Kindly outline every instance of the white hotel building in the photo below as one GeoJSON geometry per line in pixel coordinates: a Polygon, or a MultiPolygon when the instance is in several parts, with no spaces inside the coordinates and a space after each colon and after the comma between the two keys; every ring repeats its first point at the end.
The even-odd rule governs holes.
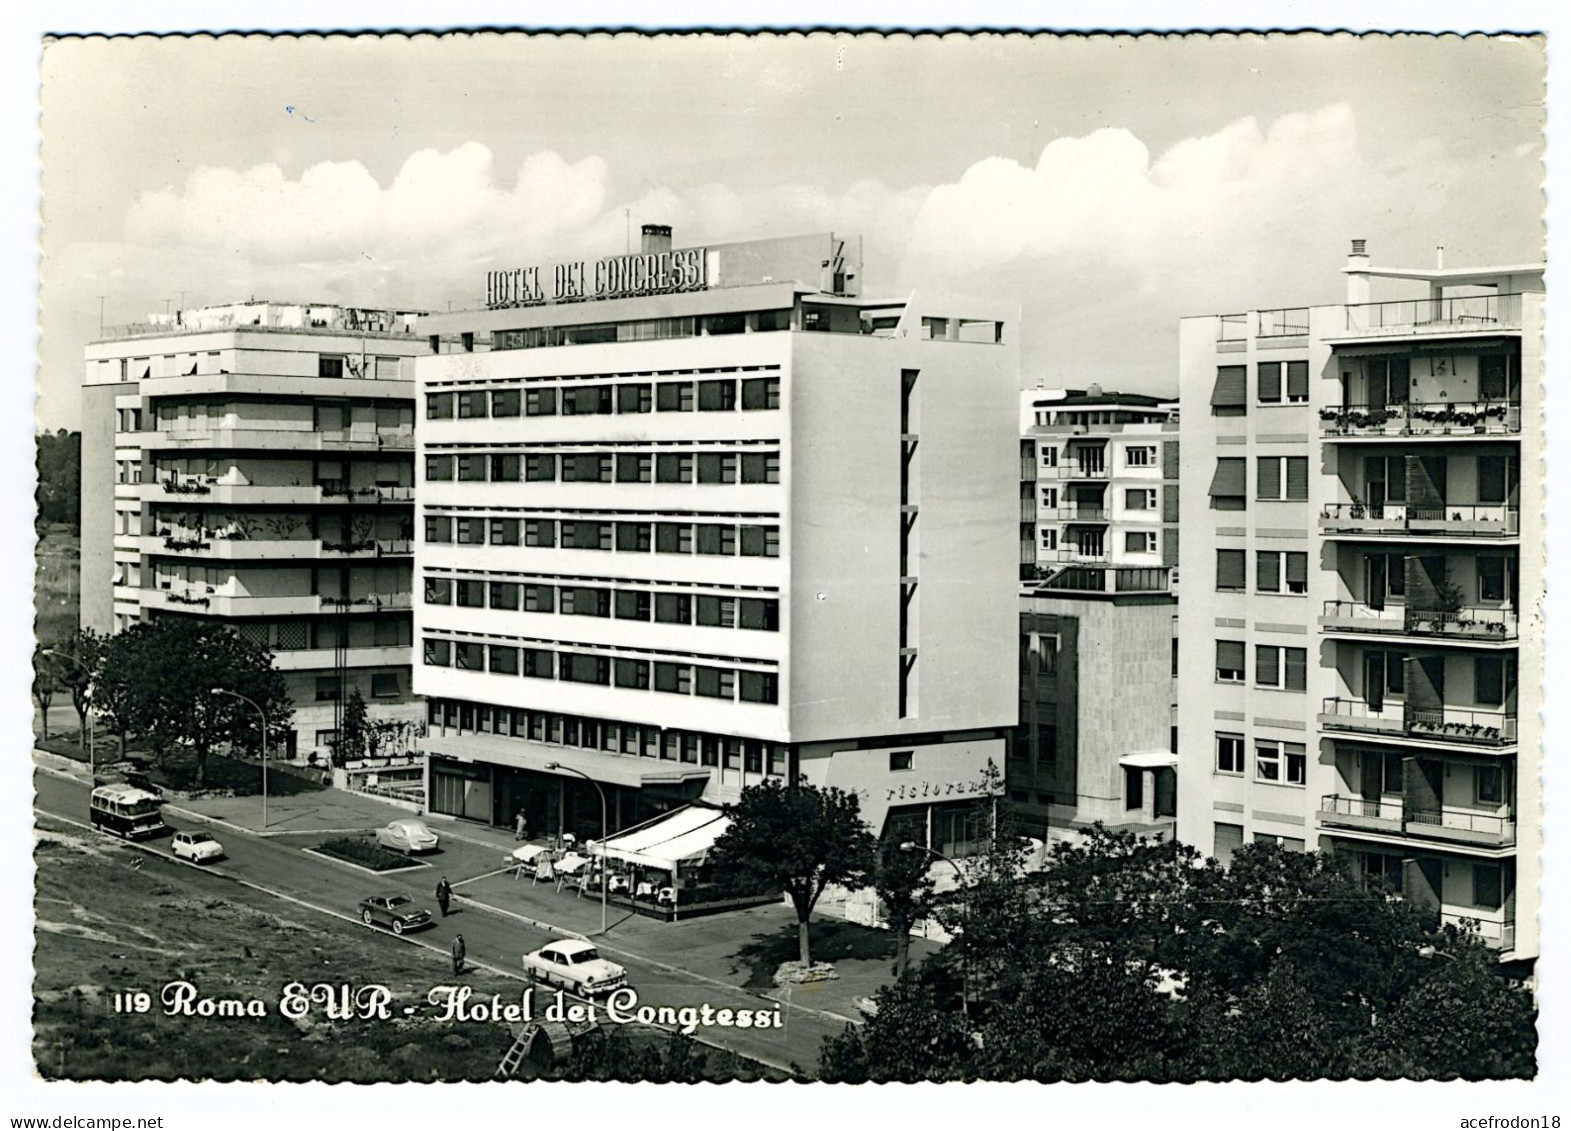
{"type": "Polygon", "coordinates": [[[1014,441],[1019,367],[1014,310],[938,303],[921,294],[880,302],[860,296],[859,245],[827,234],[671,251],[669,229],[645,227],[644,255],[493,276],[490,297],[523,302],[421,319],[434,351],[416,363],[420,400],[415,632],[422,651],[414,686],[427,697],[430,810],[505,826],[524,810],[532,831],[600,836],[599,796],[581,774],[604,787],[613,831],[693,800],[732,801],[747,783],[793,775],[855,791],[875,831],[896,815],[905,834],[948,852],[966,850],[969,818],[990,760],[1003,772],[1007,736],[1015,722],[1014,441]],[[595,290],[611,265],[637,290],[595,290]]]}
{"type": "Polygon", "coordinates": [[[1348,303],[1184,319],[1180,333],[1184,457],[1195,472],[1182,480],[1180,705],[1179,836],[1224,860],[1245,840],[1265,839],[1338,854],[1370,884],[1392,888],[1450,922],[1471,920],[1504,960],[1532,961],[1538,951],[1541,731],[1536,707],[1542,662],[1543,551],[1540,417],[1544,288],[1542,264],[1473,269],[1376,269],[1357,240],[1346,272],[1348,303]],[[1372,302],[1371,279],[1421,285],[1422,296],[1372,302]]]}

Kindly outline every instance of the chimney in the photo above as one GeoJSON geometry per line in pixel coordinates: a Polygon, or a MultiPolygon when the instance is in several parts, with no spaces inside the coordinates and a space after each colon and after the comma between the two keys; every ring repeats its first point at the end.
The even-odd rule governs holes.
{"type": "Polygon", "coordinates": [[[1444,245],[1436,245],[1436,270],[1444,270],[1444,245]]]}
{"type": "Polygon", "coordinates": [[[641,253],[646,254],[658,254],[671,251],[672,243],[672,229],[670,225],[652,224],[643,224],[641,228],[641,253]]]}
{"type": "Polygon", "coordinates": [[[1085,391],[1087,396],[1092,399],[1097,399],[1103,397],[1103,390],[1099,383],[1092,382],[1085,391]]]}
{"type": "Polygon", "coordinates": [[[1368,273],[1370,262],[1364,239],[1354,239],[1345,271],[1347,275],[1347,304],[1358,305],[1370,302],[1370,279],[1368,273]]]}

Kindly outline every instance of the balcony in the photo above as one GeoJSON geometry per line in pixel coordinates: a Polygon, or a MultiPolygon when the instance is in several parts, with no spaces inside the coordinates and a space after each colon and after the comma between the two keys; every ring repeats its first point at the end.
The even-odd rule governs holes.
{"type": "Polygon", "coordinates": [[[1377,798],[1353,797],[1333,794],[1322,797],[1318,815],[1321,825],[1392,835],[1402,835],[1457,844],[1493,848],[1507,847],[1515,843],[1515,818],[1451,807],[1421,809],[1412,807],[1398,794],[1377,798]]]}
{"type": "Polygon", "coordinates": [[[1482,941],[1487,947],[1504,951],[1515,950],[1515,922],[1492,919],[1480,919],[1476,913],[1470,914],[1443,912],[1440,917],[1442,924],[1465,928],[1469,926],[1476,928],[1482,941]]]}
{"type": "Polygon", "coordinates": [[[1325,602],[1319,624],[1322,628],[1340,632],[1433,637],[1439,639],[1486,643],[1502,643],[1518,639],[1518,616],[1514,610],[1482,607],[1464,607],[1453,610],[1429,610],[1403,605],[1389,605],[1379,610],[1359,602],[1334,600],[1325,602]]]}
{"type": "Polygon", "coordinates": [[[1361,700],[1326,698],[1317,721],[1322,730],[1343,731],[1379,737],[1406,738],[1442,743],[1489,748],[1499,748],[1515,744],[1517,737],[1517,716],[1504,710],[1487,711],[1445,707],[1428,709],[1390,700],[1376,710],[1361,700]]]}
{"type": "Polygon", "coordinates": [[[1351,305],[1345,306],[1345,336],[1387,336],[1489,333],[1521,329],[1521,294],[1506,294],[1421,299],[1351,305]]]}
{"type": "Polygon", "coordinates": [[[371,594],[347,598],[335,598],[312,594],[299,594],[258,596],[221,593],[214,587],[191,584],[175,587],[139,590],[142,607],[166,611],[226,618],[233,617],[310,615],[327,612],[407,609],[412,607],[411,593],[371,594]]]}
{"type": "Polygon", "coordinates": [[[1352,502],[1325,505],[1318,518],[1321,533],[1377,537],[1415,537],[1510,538],[1519,534],[1519,507],[1505,504],[1416,504],[1393,502],[1376,505],[1352,502]]]}
{"type": "Polygon", "coordinates": [[[1106,462],[1066,460],[1059,463],[1055,469],[1056,477],[1062,480],[1087,479],[1109,479],[1109,468],[1106,462]]]}
{"type": "Polygon", "coordinates": [[[1037,507],[1034,499],[1028,498],[1022,498],[1020,501],[1020,514],[1019,519],[1022,522],[1033,523],[1037,520],[1037,507]]]}
{"type": "Polygon", "coordinates": [[[214,476],[167,477],[160,482],[144,483],[135,488],[143,502],[166,503],[245,505],[376,505],[413,503],[413,488],[409,486],[368,486],[350,489],[333,483],[320,484],[266,485],[225,482],[214,476]]]}
{"type": "Polygon", "coordinates": [[[1320,408],[1323,435],[1330,436],[1406,438],[1410,437],[1449,436],[1469,438],[1518,435],[1521,430],[1521,406],[1519,401],[1487,400],[1470,402],[1396,404],[1374,407],[1359,405],[1320,408]]]}
{"type": "Polygon", "coordinates": [[[234,449],[272,451],[343,451],[347,452],[412,451],[414,446],[413,430],[343,430],[321,431],[298,429],[247,427],[214,427],[202,429],[150,431],[141,433],[141,445],[144,449],[169,451],[234,449]]]}
{"type": "Polygon", "coordinates": [[[1057,521],[1088,523],[1105,523],[1109,521],[1109,513],[1105,507],[1095,504],[1073,504],[1057,508],[1052,514],[1057,521]]]}
{"type": "Polygon", "coordinates": [[[1165,593],[1171,591],[1171,571],[1165,567],[1126,567],[1071,566],[1043,575],[1032,572],[1037,579],[1035,585],[1028,587],[1031,591],[1044,594],[1056,592],[1091,593],[1165,593]]]}
{"type": "Polygon", "coordinates": [[[1087,547],[1071,544],[1061,547],[1052,553],[1050,560],[1062,563],[1105,563],[1110,560],[1109,551],[1104,547],[1087,547]]]}

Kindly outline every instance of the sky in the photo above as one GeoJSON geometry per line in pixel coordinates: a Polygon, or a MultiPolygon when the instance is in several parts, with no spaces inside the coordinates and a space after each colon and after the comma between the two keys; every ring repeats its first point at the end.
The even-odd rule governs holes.
{"type": "Polygon", "coordinates": [[[1377,265],[1429,265],[1441,243],[1452,266],[1542,259],[1543,42],[1537,40],[1415,36],[877,37],[844,33],[763,37],[520,36],[65,39],[45,46],[41,73],[44,242],[38,419],[43,428],[78,426],[82,346],[100,330],[172,308],[263,296],[435,310],[480,304],[485,270],[548,259],[620,253],[641,222],[671,223],[678,246],[827,229],[864,237],[864,293],[902,293],[918,285],[1021,302],[1022,384],[1165,392],[1175,387],[1176,322],[1181,315],[1339,300],[1349,239],[1366,238],[1377,265]]]}

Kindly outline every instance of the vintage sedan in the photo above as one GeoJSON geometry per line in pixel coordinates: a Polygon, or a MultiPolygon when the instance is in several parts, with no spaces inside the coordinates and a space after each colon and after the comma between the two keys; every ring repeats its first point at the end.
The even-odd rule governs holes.
{"type": "Polygon", "coordinates": [[[376,841],[380,845],[391,850],[410,854],[433,851],[437,848],[439,839],[423,821],[409,819],[401,819],[390,822],[376,831],[376,841]]]}
{"type": "Polygon", "coordinates": [[[585,996],[610,992],[626,984],[626,972],[624,967],[600,957],[595,946],[584,940],[560,939],[549,943],[537,951],[524,955],[522,961],[525,971],[532,979],[545,982],[585,996]]]}
{"type": "Polygon", "coordinates": [[[176,832],[172,838],[171,849],[174,857],[197,863],[203,863],[220,858],[225,854],[221,844],[209,833],[204,831],[176,832]]]}
{"type": "Polygon", "coordinates": [[[409,895],[400,893],[385,893],[368,897],[359,904],[362,921],[368,926],[381,925],[389,928],[396,934],[433,925],[433,920],[430,911],[417,905],[409,895]]]}

